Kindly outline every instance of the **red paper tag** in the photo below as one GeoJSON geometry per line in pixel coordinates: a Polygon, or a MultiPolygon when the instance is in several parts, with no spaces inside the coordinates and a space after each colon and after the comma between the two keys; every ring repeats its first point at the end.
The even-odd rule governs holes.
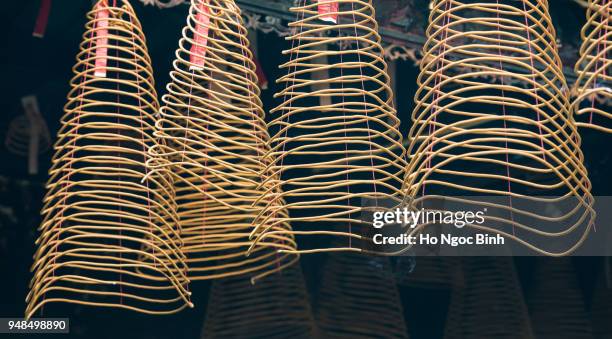
{"type": "Polygon", "coordinates": [[[41,0],[41,2],[33,33],[34,37],[42,38],[44,37],[47,26],[51,8],[51,0],[41,0]]]}
{"type": "Polygon", "coordinates": [[[190,70],[202,70],[205,62],[204,58],[206,54],[206,48],[208,39],[210,20],[210,13],[209,9],[206,5],[207,1],[200,1],[197,6],[196,21],[195,26],[194,43],[191,48],[190,62],[195,65],[190,66],[190,70]]]}
{"type": "Polygon", "coordinates": [[[110,12],[105,2],[101,2],[97,5],[95,19],[95,30],[96,36],[95,41],[96,45],[95,54],[95,68],[94,75],[98,77],[107,77],[108,51],[108,29],[110,12]]]}
{"type": "Polygon", "coordinates": [[[266,76],[258,59],[254,56],[253,55],[253,60],[256,66],[256,74],[258,78],[258,84],[261,89],[267,89],[268,87],[268,80],[266,76]]]}
{"type": "Polygon", "coordinates": [[[337,23],[338,15],[337,13],[339,8],[338,3],[339,2],[327,0],[318,0],[318,14],[323,16],[319,18],[324,21],[329,22],[336,24],[337,23]]]}

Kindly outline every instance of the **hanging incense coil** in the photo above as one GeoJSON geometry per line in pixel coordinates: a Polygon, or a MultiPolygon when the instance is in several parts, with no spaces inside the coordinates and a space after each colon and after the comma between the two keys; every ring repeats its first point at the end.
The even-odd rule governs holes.
{"type": "MultiPolygon", "coordinates": [[[[413,125],[409,132],[409,147],[410,161],[404,186],[408,205],[416,209],[428,202],[455,203],[460,211],[486,211],[483,223],[468,222],[475,229],[500,234],[526,245],[529,250],[551,255],[567,254],[573,251],[582,243],[593,227],[595,213],[592,208],[593,200],[580,146],[581,141],[572,119],[566,84],[555,42],[555,36],[546,0],[511,0],[465,1],[437,0],[433,3],[415,99],[416,105],[412,115],[413,125]],[[490,83],[484,78],[496,78],[496,82],[490,83]]],[[[412,231],[420,233],[420,226],[412,231]]]]}
{"type": "Polygon", "coordinates": [[[153,137],[155,118],[158,107],[151,64],[141,26],[128,1],[118,1],[113,5],[100,0],[87,15],[88,20],[75,67],[70,90],[59,130],[42,212],[43,217],[32,269],[33,275],[27,300],[26,317],[31,317],[49,303],[60,302],[94,306],[128,309],[149,314],[169,314],[190,306],[187,273],[180,241],[180,231],[175,210],[171,178],[162,172],[149,175],[145,164],[149,157],[148,150],[157,143],[153,137]]]}
{"type": "Polygon", "coordinates": [[[534,274],[534,281],[529,291],[527,302],[533,330],[536,337],[544,339],[565,337],[578,339],[583,338],[593,338],[592,329],[574,267],[570,257],[564,258],[540,258],[534,274]]]}
{"type": "Polygon", "coordinates": [[[253,285],[247,280],[236,277],[215,280],[212,285],[207,312],[207,317],[201,337],[207,339],[224,338],[276,338],[280,339],[289,338],[300,338],[307,339],[316,337],[311,310],[300,265],[294,265],[277,274],[271,275],[259,281],[253,285]]]}
{"type": "Polygon", "coordinates": [[[612,12],[612,2],[608,0],[589,0],[587,8],[587,21],[581,31],[582,44],[580,48],[580,57],[575,66],[575,71],[578,77],[573,89],[574,99],[574,107],[578,126],[589,127],[612,134],[612,115],[609,110],[612,103],[612,25],[610,19],[612,12]]]}
{"type": "Polygon", "coordinates": [[[447,317],[444,337],[448,339],[505,338],[511,339],[520,338],[525,339],[534,338],[521,287],[517,277],[512,258],[508,257],[465,257],[462,264],[465,278],[465,287],[453,289],[447,317]]]}
{"type": "MultiPolygon", "coordinates": [[[[233,1],[224,0],[192,1],[171,73],[172,80],[167,86],[168,94],[163,96],[158,135],[167,142],[154,150],[155,159],[149,163],[156,170],[174,173],[178,213],[183,230],[182,237],[192,280],[203,280],[245,274],[256,279],[275,272],[297,261],[297,256],[277,253],[277,249],[293,250],[296,245],[287,222],[264,226],[281,233],[267,238],[249,253],[253,240],[249,238],[254,229],[254,220],[261,212],[268,200],[260,198],[270,185],[259,185],[266,174],[267,134],[254,64],[239,9],[233,1]]],[[[280,209],[277,216],[282,217],[287,214],[280,209]]],[[[276,200],[272,205],[283,204],[276,200]]]]}
{"type": "Polygon", "coordinates": [[[380,256],[376,257],[352,253],[330,254],[323,274],[315,312],[318,326],[323,338],[408,338],[400,297],[390,265],[389,258],[380,256]]]}
{"type": "Polygon", "coordinates": [[[36,128],[32,129],[32,125],[26,115],[19,115],[10,122],[5,140],[5,146],[11,153],[22,156],[26,156],[30,150],[31,134],[33,130],[39,135],[36,139],[38,142],[37,150],[39,154],[47,152],[51,146],[51,139],[49,130],[43,119],[36,128]]]}
{"type": "MultiPolygon", "coordinates": [[[[274,174],[268,176],[264,184],[271,184],[265,196],[270,201],[260,219],[264,225],[271,220],[273,225],[290,220],[295,234],[306,235],[326,241],[338,238],[344,239],[338,248],[324,246],[298,251],[305,252],[342,250],[360,251],[362,246],[358,243],[366,223],[361,218],[363,199],[384,200],[399,199],[405,161],[405,152],[394,107],[391,88],[371,1],[343,1],[301,2],[290,10],[296,14],[296,20],[288,25],[294,30],[288,38],[293,47],[283,52],[289,55],[289,61],[279,67],[288,73],[276,80],[285,87],[275,95],[283,101],[271,111],[270,132],[270,149],[266,156],[271,163],[268,169],[274,174]],[[276,211],[285,207],[289,213],[288,220],[276,211]],[[286,205],[273,203],[286,198],[286,205]],[[328,73],[325,78],[318,75],[323,71],[328,73]],[[277,194],[274,188],[281,188],[283,192],[277,194]]],[[[263,231],[257,242],[280,233],[263,231]]]]}

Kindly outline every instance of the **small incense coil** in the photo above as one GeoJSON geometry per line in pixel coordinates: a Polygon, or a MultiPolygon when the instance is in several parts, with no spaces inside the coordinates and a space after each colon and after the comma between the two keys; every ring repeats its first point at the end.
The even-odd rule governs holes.
{"type": "MultiPolygon", "coordinates": [[[[266,184],[271,184],[265,196],[269,201],[259,223],[264,225],[271,219],[273,225],[289,220],[297,234],[327,240],[344,239],[338,248],[323,247],[311,249],[300,249],[300,253],[323,251],[360,251],[361,233],[367,224],[361,220],[362,198],[385,200],[400,199],[402,178],[405,165],[405,152],[393,102],[392,92],[371,1],[342,0],[311,2],[302,1],[290,10],[298,17],[290,25],[294,31],[287,39],[291,41],[293,47],[283,52],[290,56],[289,61],[279,67],[288,72],[276,81],[285,87],[274,95],[283,101],[271,113],[272,119],[268,125],[270,132],[270,149],[266,156],[271,162],[269,169],[274,174],[267,176],[266,184]],[[289,213],[288,220],[276,211],[285,207],[289,213]],[[317,75],[324,70],[330,75],[325,78],[317,75]],[[281,199],[286,199],[287,204],[273,204],[281,199]],[[283,193],[276,193],[276,187],[282,187],[283,193]]],[[[257,242],[280,233],[263,231],[257,242]]]]}
{"type": "MultiPolygon", "coordinates": [[[[183,230],[182,237],[192,280],[202,280],[249,274],[255,280],[297,262],[298,256],[277,253],[277,249],[293,250],[296,245],[287,222],[264,226],[280,233],[267,238],[249,252],[254,241],[248,237],[254,232],[254,221],[268,201],[260,198],[270,185],[260,185],[266,175],[267,134],[254,64],[240,10],[232,0],[199,0],[192,2],[171,73],[172,82],[167,85],[168,93],[162,99],[161,118],[158,122],[159,135],[166,143],[155,149],[155,159],[150,162],[151,168],[175,174],[178,213],[183,230]]],[[[287,213],[279,210],[279,218],[287,213]]],[[[281,200],[272,204],[282,204],[281,200]]]]}
{"type": "Polygon", "coordinates": [[[315,314],[319,330],[323,338],[408,338],[408,333],[406,328],[401,300],[390,265],[389,258],[381,256],[368,256],[354,253],[330,254],[321,281],[315,314]]]}
{"type": "Polygon", "coordinates": [[[582,44],[580,48],[580,57],[575,66],[575,71],[577,78],[573,91],[574,97],[574,107],[578,127],[589,127],[612,134],[612,115],[609,110],[612,100],[612,61],[610,57],[612,53],[612,25],[610,19],[612,12],[612,1],[606,0],[589,0],[587,8],[587,21],[581,30],[582,44]]]}
{"type": "Polygon", "coordinates": [[[589,320],[582,293],[571,258],[540,258],[534,274],[534,280],[528,294],[527,303],[531,320],[533,331],[537,338],[548,339],[565,337],[570,338],[593,338],[592,327],[589,320]]]}
{"type": "MultiPolygon", "coordinates": [[[[415,99],[416,105],[412,115],[413,125],[410,130],[408,151],[410,159],[405,182],[406,203],[417,209],[426,202],[440,199],[459,204],[462,211],[479,211],[488,208],[483,224],[472,223],[469,227],[502,235],[526,245],[529,250],[549,255],[569,254],[582,243],[593,227],[595,215],[589,181],[580,148],[581,140],[571,116],[571,108],[546,0],[516,0],[463,1],[437,0],[433,3],[415,99]],[[495,77],[499,81],[493,84],[482,80],[487,77],[495,77]]],[[[412,232],[420,232],[422,227],[416,227],[412,232]]]]}
{"type": "Polygon", "coordinates": [[[444,337],[448,339],[505,338],[511,339],[520,338],[524,339],[535,338],[532,332],[529,317],[522,292],[511,257],[465,257],[462,266],[464,270],[465,282],[465,287],[453,289],[447,317],[444,337]]]}
{"type": "Polygon", "coordinates": [[[453,257],[419,256],[416,259],[416,264],[412,270],[404,266],[408,264],[403,256],[398,259],[396,270],[396,277],[398,285],[416,288],[431,289],[446,289],[450,290],[456,286],[463,286],[463,279],[461,267],[461,262],[459,258],[453,257]]]}
{"type": "MultiPolygon", "coordinates": [[[[26,115],[19,115],[10,122],[8,130],[6,134],[5,143],[6,148],[12,153],[21,156],[26,156],[29,151],[29,145],[31,138],[31,130],[32,132],[31,124],[26,115]]],[[[38,145],[37,149],[39,154],[47,152],[51,146],[51,139],[49,130],[43,119],[38,128],[39,137],[38,140],[38,145]]]]}
{"type": "Polygon", "coordinates": [[[212,285],[207,312],[207,316],[201,337],[207,339],[222,338],[276,338],[280,339],[289,338],[315,338],[314,322],[300,265],[294,265],[277,274],[271,275],[259,281],[253,285],[247,280],[236,277],[215,280],[212,285]]]}
{"type": "Polygon", "coordinates": [[[108,2],[100,0],[87,15],[88,20],[79,53],[59,130],[42,209],[43,218],[32,268],[33,275],[27,300],[26,317],[31,317],[45,305],[56,302],[125,309],[151,314],[170,314],[191,305],[186,266],[181,248],[180,231],[176,214],[171,178],[163,173],[149,174],[145,164],[149,157],[148,150],[157,143],[153,137],[155,118],[158,107],[151,64],[141,26],[128,1],[118,1],[111,6],[108,2]]]}

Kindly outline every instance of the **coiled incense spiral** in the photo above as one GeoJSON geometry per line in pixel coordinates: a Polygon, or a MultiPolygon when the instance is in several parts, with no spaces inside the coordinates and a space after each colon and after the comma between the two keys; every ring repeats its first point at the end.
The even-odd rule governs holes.
{"type": "MultiPolygon", "coordinates": [[[[269,200],[261,198],[270,184],[262,185],[268,165],[266,158],[268,135],[266,130],[252,54],[248,47],[247,32],[235,2],[230,0],[198,0],[192,2],[170,75],[172,80],[167,86],[168,93],[162,99],[161,118],[158,122],[159,137],[166,142],[153,150],[154,159],[149,163],[154,170],[173,173],[175,177],[178,212],[183,231],[184,250],[187,255],[191,280],[202,280],[241,275],[248,275],[255,279],[280,270],[296,261],[298,256],[277,253],[278,249],[293,250],[296,245],[287,222],[264,226],[280,233],[265,239],[249,252],[254,242],[249,237],[254,230],[254,221],[269,200]]],[[[278,216],[282,217],[287,214],[280,208],[278,216]]],[[[281,205],[283,201],[274,201],[272,206],[281,205]]]]}
{"type": "Polygon", "coordinates": [[[593,338],[593,331],[575,269],[571,258],[538,258],[532,284],[528,291],[527,305],[529,310],[533,331],[537,338],[547,339],[563,336],[574,338],[593,338]],[[564,297],[559,298],[560,294],[564,297]]]}
{"type": "MultiPolygon", "coordinates": [[[[276,81],[285,87],[275,95],[283,101],[271,112],[269,151],[265,154],[270,163],[268,169],[274,174],[267,177],[266,184],[271,184],[265,196],[269,199],[265,213],[259,219],[261,224],[290,221],[295,233],[322,242],[313,248],[301,249],[297,252],[330,251],[361,251],[361,233],[367,224],[361,217],[365,200],[375,201],[400,199],[401,183],[405,166],[405,154],[395,109],[392,105],[392,92],[371,1],[346,0],[301,2],[290,10],[296,14],[296,20],[290,24],[294,32],[287,38],[293,46],[284,52],[290,60],[279,67],[288,72],[276,81]],[[335,248],[322,243],[336,238],[345,239],[335,248]],[[288,219],[277,212],[284,207],[289,213],[288,219]],[[287,204],[273,204],[284,198],[287,204]],[[282,193],[274,189],[282,187],[282,193]]],[[[263,231],[257,241],[282,233],[263,231]]]]}
{"type": "MultiPolygon", "coordinates": [[[[470,222],[469,227],[482,231],[497,233],[526,245],[529,250],[549,255],[569,254],[581,245],[593,226],[595,215],[589,181],[580,148],[581,141],[572,118],[566,83],[555,43],[555,34],[548,11],[548,2],[541,0],[504,0],[470,1],[438,0],[433,2],[421,66],[409,138],[410,161],[404,186],[408,204],[415,208],[437,202],[466,211],[480,211],[485,214],[484,223],[470,222]],[[495,78],[493,85],[483,78],[495,78]]],[[[417,226],[412,232],[421,232],[417,226]]]]}
{"type": "Polygon", "coordinates": [[[5,139],[5,147],[12,153],[17,155],[24,156],[28,154],[30,147],[30,143],[32,139],[32,133],[37,133],[38,137],[35,139],[38,143],[37,148],[38,153],[43,153],[49,150],[51,146],[51,139],[49,130],[44,120],[38,127],[33,127],[26,115],[19,115],[10,122],[5,139]]]}
{"type": "Polygon", "coordinates": [[[202,334],[203,339],[239,338],[282,339],[287,338],[306,339],[318,337],[314,334],[315,328],[305,284],[300,265],[294,265],[277,274],[272,275],[253,285],[247,280],[234,277],[215,280],[212,284],[206,318],[202,334]]]}
{"type": "Polygon", "coordinates": [[[70,85],[70,90],[56,141],[42,213],[43,217],[32,269],[33,275],[27,300],[26,317],[31,317],[46,305],[57,302],[126,309],[151,314],[173,313],[191,305],[186,266],[181,248],[180,230],[175,210],[173,186],[170,177],[162,172],[150,176],[145,165],[149,158],[148,150],[156,144],[153,134],[158,105],[151,64],[141,26],[130,4],[126,0],[109,2],[100,0],[87,15],[88,20],[70,85]]]}
{"type": "Polygon", "coordinates": [[[529,317],[523,294],[512,259],[508,257],[464,257],[462,265],[466,281],[464,287],[457,286],[453,289],[447,317],[444,338],[449,339],[490,338],[520,338],[531,339],[535,338],[532,331],[529,317]]]}
{"type": "Polygon", "coordinates": [[[589,0],[587,10],[587,21],[581,30],[582,44],[580,48],[580,57],[575,66],[575,72],[578,77],[573,90],[574,97],[574,103],[577,125],[581,127],[589,127],[612,134],[612,114],[609,110],[612,100],[612,59],[612,26],[610,18],[612,14],[612,0],[589,0]]]}
{"type": "Polygon", "coordinates": [[[319,289],[315,316],[323,338],[408,338],[400,295],[390,265],[389,258],[370,256],[354,253],[329,254],[319,289]]]}

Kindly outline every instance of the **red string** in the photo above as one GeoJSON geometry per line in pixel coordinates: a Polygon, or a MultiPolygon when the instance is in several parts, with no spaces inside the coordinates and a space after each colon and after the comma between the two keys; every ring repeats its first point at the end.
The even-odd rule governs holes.
{"type": "MultiPolygon", "coordinates": [[[[361,88],[363,92],[363,96],[364,111],[366,118],[366,125],[368,136],[368,141],[370,157],[370,161],[372,173],[375,206],[378,208],[378,204],[376,178],[372,145],[372,140],[370,131],[370,127],[367,110],[367,102],[365,91],[365,83],[363,77],[363,71],[362,66],[361,53],[357,53],[358,58],[359,68],[361,83],[361,88]]],[[[356,47],[358,51],[360,47],[358,38],[358,34],[357,30],[355,14],[354,2],[351,2],[351,9],[353,18],[355,38],[356,47]]]]}
{"type": "MultiPolygon", "coordinates": [[[[59,235],[63,226],[64,213],[66,209],[65,205],[69,194],[68,187],[72,173],[73,160],[68,163],[68,174],[66,180],[64,181],[60,192],[64,193],[62,201],[60,205],[62,208],[59,218],[60,222],[53,242],[56,243],[52,252],[53,254],[53,262],[52,277],[55,277],[55,266],[57,258],[57,251],[59,247],[59,235]]],[[[92,54],[93,37],[96,26],[94,22],[91,28],[87,50],[87,55],[84,60],[86,59],[85,68],[82,72],[82,75],[79,81],[79,103],[77,107],[82,107],[83,101],[84,87],[82,86],[87,77],[87,73],[90,69],[90,65],[89,60],[92,54]]],[[[74,134],[78,135],[80,124],[80,119],[81,115],[79,111],[76,111],[76,126],[74,134]]],[[[77,138],[73,136],[72,145],[67,152],[74,152],[76,144],[77,138]]],[[[42,317],[44,310],[44,304],[40,307],[42,317]]],[[[44,293],[41,300],[44,302],[46,297],[46,293],[44,293]]],[[[95,11],[98,6],[93,8],[95,11]]]]}
{"type": "MultiPolygon", "coordinates": [[[[447,1],[445,5],[445,16],[443,19],[443,31],[444,37],[441,41],[441,43],[438,47],[437,54],[439,58],[436,65],[436,72],[435,70],[436,77],[434,81],[434,98],[431,107],[431,111],[432,122],[429,123],[429,130],[428,132],[430,137],[435,133],[436,129],[435,124],[437,121],[438,112],[437,107],[441,93],[440,84],[443,73],[440,68],[443,68],[444,59],[446,51],[446,41],[448,38],[448,34],[450,22],[450,12],[452,8],[452,4],[451,1],[447,1]]],[[[430,170],[433,156],[433,138],[429,138],[428,144],[430,149],[427,161],[427,169],[430,170]]],[[[425,180],[422,189],[422,195],[425,196],[426,182],[425,180]]]]}
{"type": "MultiPolygon", "coordinates": [[[[284,171],[284,167],[283,166],[285,157],[284,153],[286,149],[287,142],[283,142],[283,145],[281,151],[281,160],[279,165],[280,169],[278,175],[279,180],[281,179],[284,171]]],[[[296,39],[292,39],[291,50],[289,60],[293,61],[299,57],[299,49],[296,53],[294,51],[296,39]]],[[[296,13],[296,21],[300,20],[299,32],[296,34],[299,35],[303,32],[303,26],[301,22],[305,16],[303,9],[301,12],[301,19],[300,17],[300,13],[296,13]]],[[[285,84],[285,90],[295,85],[295,76],[293,76],[291,81],[291,85],[285,84]]],[[[297,65],[296,63],[291,71],[292,67],[290,66],[287,74],[297,71],[297,65]]],[[[277,217],[278,211],[275,210],[271,218],[273,221],[277,217]]],[[[283,139],[287,139],[289,128],[286,128],[284,134],[283,139]]],[[[289,113],[292,107],[293,101],[290,101],[287,111],[289,113]]],[[[288,126],[290,123],[290,114],[287,114],[286,122],[288,126]]],[[[283,94],[283,102],[287,100],[288,93],[283,94]]],[[[300,35],[297,40],[297,46],[299,46],[301,42],[301,37],[300,35]]],[[[298,5],[302,7],[306,5],[306,0],[302,0],[302,5],[298,5]]],[[[282,199],[279,197],[276,197],[272,200],[278,199],[282,199]]],[[[298,30],[294,28],[294,32],[298,30]]],[[[282,111],[280,114],[284,114],[282,111]]]]}
{"type": "MultiPolygon", "coordinates": [[[[511,185],[509,159],[509,150],[507,136],[504,142],[505,142],[506,154],[505,152],[506,164],[506,168],[507,182],[508,192],[511,193],[511,185]]],[[[501,79],[501,94],[503,99],[502,102],[502,111],[504,116],[503,123],[504,130],[508,129],[507,128],[506,113],[505,94],[505,90],[503,89],[504,83],[504,77],[502,74],[501,79]]],[[[500,71],[504,72],[502,60],[501,41],[501,35],[498,31],[498,42],[499,64],[500,71]]],[[[509,194],[509,199],[510,215],[512,223],[512,230],[514,236],[515,234],[515,228],[513,212],[513,203],[512,196],[513,195],[509,194]]],[[[499,0],[496,0],[497,6],[497,20],[498,30],[502,28],[501,27],[500,16],[499,0]]]]}
{"type": "MultiPolygon", "coordinates": [[[[349,211],[348,218],[349,218],[348,229],[349,234],[352,234],[352,227],[350,207],[350,176],[348,170],[348,139],[346,121],[346,112],[344,111],[345,105],[345,95],[340,95],[342,102],[342,107],[344,127],[344,131],[345,159],[346,170],[347,170],[346,176],[347,194],[349,195],[347,198],[347,207],[349,207],[349,211]]],[[[343,54],[341,51],[339,54],[340,61],[340,65],[344,64],[343,63],[343,54]]],[[[344,81],[340,81],[341,89],[342,94],[344,94],[344,81]]],[[[342,65],[340,68],[340,77],[343,78],[344,74],[342,65]]],[[[349,248],[352,248],[352,238],[353,237],[349,236],[349,248]]],[[[341,30],[338,26],[338,37],[341,33],[341,30]]]]}
{"type": "Polygon", "coordinates": [[[544,148],[544,144],[543,140],[542,129],[540,122],[540,114],[539,107],[538,90],[536,84],[536,78],[535,65],[534,61],[532,48],[531,44],[532,40],[531,41],[530,26],[528,21],[527,12],[527,8],[525,2],[529,0],[522,0],[523,11],[524,13],[525,27],[527,35],[527,43],[529,51],[530,56],[530,60],[532,71],[532,77],[534,94],[538,127],[540,138],[540,142],[542,150],[543,159],[546,161],[546,156],[544,148]]]}
{"type": "MultiPolygon", "coordinates": [[[[595,73],[599,72],[600,64],[601,62],[602,72],[604,78],[606,74],[607,54],[607,45],[608,25],[606,24],[604,25],[604,20],[607,21],[610,19],[607,16],[608,14],[601,13],[600,17],[602,19],[601,24],[606,28],[603,30],[599,29],[598,35],[597,50],[596,56],[599,57],[602,42],[603,42],[604,46],[603,45],[604,52],[603,59],[596,62],[596,68],[595,73]],[[602,37],[607,37],[603,41],[602,41],[602,37]],[[602,31],[605,31],[605,34],[602,34],[602,31]]],[[[596,94],[593,94],[591,101],[591,110],[589,120],[589,124],[593,124],[594,110],[595,106],[596,94]]],[[[600,8],[603,13],[608,5],[608,0],[606,0],[600,8]]],[[[594,76],[593,89],[597,89],[597,76],[594,76]]]]}

